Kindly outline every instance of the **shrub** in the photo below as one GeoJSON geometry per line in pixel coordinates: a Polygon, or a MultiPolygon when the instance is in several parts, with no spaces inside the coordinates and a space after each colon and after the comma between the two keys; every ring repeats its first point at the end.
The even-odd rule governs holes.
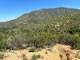
{"type": "Polygon", "coordinates": [[[63,56],[61,53],[60,55],[59,55],[61,60],[62,60],[63,56]]]}
{"type": "Polygon", "coordinates": [[[46,54],[48,54],[47,50],[45,53],[46,54]]]}
{"type": "Polygon", "coordinates": [[[75,55],[75,57],[80,59],[80,51],[78,51],[75,55]]]}
{"type": "Polygon", "coordinates": [[[63,55],[62,54],[59,55],[62,59],[63,55]]]}
{"type": "Polygon", "coordinates": [[[0,40],[0,50],[2,51],[6,49],[7,45],[7,41],[5,40],[0,40]]]}
{"type": "Polygon", "coordinates": [[[35,54],[33,55],[32,56],[32,60],[37,60],[37,56],[35,54]]]}
{"type": "Polygon", "coordinates": [[[25,54],[22,54],[22,57],[25,57],[25,54]]]}
{"type": "Polygon", "coordinates": [[[31,48],[30,47],[29,52],[34,52],[35,50],[35,48],[31,48]]]}
{"type": "Polygon", "coordinates": [[[38,53],[37,58],[40,58],[42,56],[39,54],[38,53]]]}
{"type": "Polygon", "coordinates": [[[22,44],[22,48],[25,49],[28,47],[24,44],[22,44]]]}
{"type": "Polygon", "coordinates": [[[4,54],[0,54],[0,59],[3,59],[4,58],[4,54]]]}
{"type": "Polygon", "coordinates": [[[23,60],[27,60],[26,56],[24,55],[26,54],[22,54],[22,56],[23,60]]]}

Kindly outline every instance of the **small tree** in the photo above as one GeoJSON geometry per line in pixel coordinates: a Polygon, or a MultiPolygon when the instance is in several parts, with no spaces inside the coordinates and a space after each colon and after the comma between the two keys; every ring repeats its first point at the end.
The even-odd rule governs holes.
{"type": "Polygon", "coordinates": [[[4,54],[0,54],[0,59],[3,59],[4,58],[4,54]]]}
{"type": "Polygon", "coordinates": [[[39,54],[38,53],[37,58],[40,58],[42,56],[39,54]]]}
{"type": "Polygon", "coordinates": [[[48,54],[47,50],[45,53],[46,54],[48,54]]]}
{"type": "Polygon", "coordinates": [[[61,60],[62,60],[63,56],[61,53],[60,55],[59,55],[61,60]]]}
{"type": "Polygon", "coordinates": [[[22,54],[22,56],[23,60],[27,60],[26,56],[24,55],[26,54],[22,54]]]}
{"type": "Polygon", "coordinates": [[[30,47],[29,52],[34,52],[35,50],[35,48],[31,48],[30,47]]]}
{"type": "Polygon", "coordinates": [[[37,56],[35,54],[33,55],[32,56],[32,60],[37,60],[37,56]]]}

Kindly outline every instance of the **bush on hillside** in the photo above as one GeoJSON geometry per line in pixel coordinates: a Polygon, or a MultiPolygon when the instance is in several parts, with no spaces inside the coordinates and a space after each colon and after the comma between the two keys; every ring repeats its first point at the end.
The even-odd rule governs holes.
{"type": "Polygon", "coordinates": [[[4,54],[0,54],[0,59],[3,59],[4,58],[4,54]]]}
{"type": "Polygon", "coordinates": [[[30,47],[29,52],[35,52],[35,48],[31,48],[30,47]]]}
{"type": "Polygon", "coordinates": [[[32,54],[32,59],[30,60],[37,60],[37,56],[34,54],[33,56],[32,54]]]}
{"type": "Polygon", "coordinates": [[[39,54],[38,53],[37,58],[40,58],[42,56],[39,54]]]}

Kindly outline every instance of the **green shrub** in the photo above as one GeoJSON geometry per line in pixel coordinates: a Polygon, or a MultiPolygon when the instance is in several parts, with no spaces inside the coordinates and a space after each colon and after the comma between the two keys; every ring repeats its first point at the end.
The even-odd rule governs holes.
{"type": "Polygon", "coordinates": [[[7,40],[0,40],[0,50],[2,51],[6,49],[7,45],[7,40]]]}
{"type": "Polygon", "coordinates": [[[63,55],[62,54],[59,55],[62,59],[63,55]]]}
{"type": "Polygon", "coordinates": [[[25,57],[25,54],[22,54],[22,57],[25,57]]]}
{"type": "Polygon", "coordinates": [[[80,51],[78,51],[75,55],[76,58],[80,59],[80,51]]]}
{"type": "Polygon", "coordinates": [[[42,56],[39,54],[38,53],[37,58],[40,58],[42,56]]]}
{"type": "Polygon", "coordinates": [[[63,56],[61,53],[60,55],[59,55],[61,60],[62,60],[63,56]]]}
{"type": "Polygon", "coordinates": [[[27,60],[26,56],[24,55],[26,54],[22,54],[22,56],[23,60],[27,60]]]}
{"type": "Polygon", "coordinates": [[[0,59],[3,59],[4,58],[4,54],[0,54],[0,59]]]}
{"type": "Polygon", "coordinates": [[[25,49],[28,47],[24,44],[22,44],[22,48],[25,49]]]}
{"type": "Polygon", "coordinates": [[[35,48],[31,48],[30,47],[29,52],[34,52],[35,50],[35,48]]]}
{"type": "Polygon", "coordinates": [[[32,60],[37,60],[37,56],[35,54],[33,55],[32,56],[32,60]]]}
{"type": "Polygon", "coordinates": [[[46,51],[45,54],[48,54],[48,51],[46,51]]]}

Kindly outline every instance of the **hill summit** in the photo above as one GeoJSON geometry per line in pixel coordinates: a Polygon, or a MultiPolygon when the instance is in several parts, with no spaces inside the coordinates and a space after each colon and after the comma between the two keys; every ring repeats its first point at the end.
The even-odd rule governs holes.
{"type": "Polygon", "coordinates": [[[27,24],[25,23],[35,21],[46,20],[51,19],[55,17],[55,16],[59,16],[73,14],[80,13],[80,10],[78,9],[68,8],[62,7],[58,7],[60,8],[51,8],[38,10],[30,12],[31,13],[26,13],[19,17],[15,19],[4,23],[0,23],[0,25],[4,26],[2,25],[8,25],[8,26],[12,24],[14,25],[17,24],[27,24]]]}

